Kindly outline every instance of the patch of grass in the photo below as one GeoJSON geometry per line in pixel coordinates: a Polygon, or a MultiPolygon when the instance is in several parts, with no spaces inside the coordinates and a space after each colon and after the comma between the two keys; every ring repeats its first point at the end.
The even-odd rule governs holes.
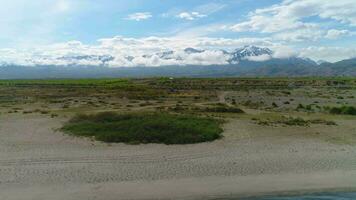
{"type": "Polygon", "coordinates": [[[297,118],[291,117],[281,117],[283,118],[273,120],[267,119],[268,120],[255,119],[256,123],[263,126],[269,126],[278,125],[297,126],[309,126],[312,124],[334,125],[338,125],[335,122],[327,120],[321,119],[315,119],[307,120],[300,117],[295,117],[297,118]]]}
{"type": "Polygon", "coordinates": [[[177,115],[165,113],[147,113],[125,114],[119,114],[111,112],[106,112],[93,115],[77,115],[64,125],[62,129],[65,132],[77,136],[92,137],[100,141],[111,143],[127,143],[131,144],[146,143],[182,144],[199,143],[201,142],[212,141],[220,138],[223,131],[220,126],[220,122],[214,119],[187,115],[177,115]]]}
{"type": "Polygon", "coordinates": [[[297,111],[301,111],[302,110],[303,111],[310,112],[314,111],[313,106],[312,104],[307,105],[299,104],[296,109],[297,111]]]}
{"type": "Polygon", "coordinates": [[[356,115],[356,108],[352,106],[342,106],[340,107],[326,107],[326,110],[328,110],[330,114],[345,115],[356,115]]]}
{"type": "Polygon", "coordinates": [[[237,107],[234,107],[223,104],[217,104],[217,105],[210,107],[205,108],[205,110],[203,111],[209,112],[226,113],[246,113],[243,110],[237,107]]]}
{"type": "Polygon", "coordinates": [[[250,100],[248,100],[242,103],[242,105],[243,105],[250,108],[254,109],[258,109],[264,106],[264,103],[262,102],[254,102],[250,100]]]}
{"type": "Polygon", "coordinates": [[[23,111],[23,114],[29,114],[33,113],[33,111],[29,111],[25,110],[27,111],[23,111]]]}
{"type": "Polygon", "coordinates": [[[49,114],[49,111],[45,110],[41,110],[40,113],[43,114],[49,114]]]}
{"type": "Polygon", "coordinates": [[[282,118],[284,119],[277,121],[277,123],[284,124],[290,126],[307,126],[309,125],[309,121],[305,120],[304,119],[299,117],[296,118],[290,117],[286,118],[282,118]]]}
{"type": "Polygon", "coordinates": [[[309,120],[310,123],[315,124],[321,124],[335,126],[337,125],[337,123],[333,121],[321,119],[312,119],[314,120],[309,120]]]}

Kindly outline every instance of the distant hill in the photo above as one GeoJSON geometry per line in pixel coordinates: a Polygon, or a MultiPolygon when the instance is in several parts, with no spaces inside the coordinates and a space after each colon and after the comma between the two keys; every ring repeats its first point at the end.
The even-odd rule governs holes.
{"type": "MultiPolygon", "coordinates": [[[[248,76],[252,77],[261,76],[267,77],[284,76],[294,77],[307,76],[356,76],[356,58],[333,63],[321,61],[317,63],[310,59],[297,57],[283,58],[275,58],[272,51],[267,48],[261,48],[253,46],[245,46],[247,47],[237,49],[232,52],[222,52],[228,54],[229,59],[226,65],[216,65],[202,66],[198,65],[178,66],[144,67],[106,67],[105,63],[115,59],[111,56],[75,56],[61,57],[58,59],[69,59],[73,64],[65,66],[53,66],[49,65],[31,66],[23,66],[3,64],[0,68],[0,79],[32,79],[55,78],[93,78],[116,77],[154,77],[161,76],[184,77],[231,77],[248,76]],[[98,60],[104,64],[102,66],[89,66],[75,65],[76,59],[83,60],[98,60]]],[[[173,51],[168,51],[155,55],[163,59],[181,59],[176,57],[173,51]]],[[[198,54],[204,52],[204,50],[188,48],[183,51],[188,54],[198,54]]],[[[148,57],[154,55],[144,55],[148,57]]],[[[129,57],[126,59],[133,59],[129,57]]]]}

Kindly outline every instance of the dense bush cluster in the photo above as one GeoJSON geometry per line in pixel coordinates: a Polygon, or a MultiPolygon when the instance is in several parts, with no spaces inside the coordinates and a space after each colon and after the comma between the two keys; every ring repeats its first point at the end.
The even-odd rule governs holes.
{"type": "Polygon", "coordinates": [[[348,115],[356,115],[356,108],[352,106],[343,106],[341,107],[334,107],[328,108],[328,109],[331,114],[348,115]]]}
{"type": "Polygon", "coordinates": [[[212,141],[221,137],[222,130],[220,127],[220,122],[211,118],[205,118],[187,115],[177,115],[165,113],[148,113],[126,114],[119,114],[111,112],[107,112],[93,115],[77,115],[66,124],[62,129],[65,132],[78,136],[92,137],[97,140],[112,143],[128,143],[132,144],[147,143],[181,144],[196,143],[210,141],[212,141]]]}

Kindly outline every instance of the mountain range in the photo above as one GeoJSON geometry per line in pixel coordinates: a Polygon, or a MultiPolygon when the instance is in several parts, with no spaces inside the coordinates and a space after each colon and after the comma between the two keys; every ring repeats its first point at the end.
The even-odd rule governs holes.
{"type": "MultiPolygon", "coordinates": [[[[247,46],[237,49],[231,52],[220,50],[221,56],[227,59],[224,64],[212,65],[197,65],[191,64],[182,66],[172,65],[151,67],[145,66],[123,67],[118,66],[109,68],[106,64],[115,59],[113,55],[94,55],[66,56],[58,57],[57,59],[71,64],[61,66],[49,65],[24,66],[4,64],[0,65],[0,79],[30,79],[53,78],[91,78],[114,77],[148,77],[161,76],[184,77],[255,77],[259,76],[268,77],[276,77],[281,76],[290,77],[313,76],[356,76],[356,58],[340,61],[335,63],[331,63],[324,61],[314,61],[308,58],[304,58],[295,56],[284,58],[276,57],[274,52],[270,49],[253,46],[247,46]],[[94,61],[101,65],[93,66],[79,65],[80,61],[94,61]]],[[[204,53],[206,50],[191,48],[185,48],[182,55],[172,51],[161,52],[150,55],[143,55],[142,57],[147,58],[156,57],[165,61],[177,61],[185,59],[183,56],[192,56],[204,53]]],[[[131,62],[135,58],[132,56],[128,56],[124,58],[131,62]]]]}

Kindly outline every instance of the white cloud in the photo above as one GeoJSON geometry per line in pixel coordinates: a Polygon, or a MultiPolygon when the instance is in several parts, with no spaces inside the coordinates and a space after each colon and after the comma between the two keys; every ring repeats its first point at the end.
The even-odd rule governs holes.
{"type": "Polygon", "coordinates": [[[178,66],[187,65],[218,65],[227,64],[231,54],[227,54],[222,50],[232,51],[237,48],[247,45],[254,45],[263,47],[267,47],[275,52],[271,57],[267,55],[248,57],[247,60],[254,61],[265,61],[274,58],[287,58],[293,56],[309,57],[316,60],[336,61],[356,56],[356,48],[327,47],[312,47],[300,49],[299,53],[293,48],[277,43],[272,42],[270,38],[242,38],[236,39],[201,37],[194,38],[172,37],[159,37],[129,38],[117,36],[118,37],[100,39],[97,44],[90,45],[84,44],[79,41],[73,41],[42,46],[38,46],[30,49],[0,49],[0,64],[13,64],[30,66],[37,65],[54,65],[58,66],[67,65],[77,65],[96,66],[105,65],[111,67],[155,66],[161,66],[174,65],[178,66]],[[188,53],[184,50],[189,47],[197,49],[201,49],[205,50],[194,53],[188,53]]]}
{"type": "Polygon", "coordinates": [[[356,48],[336,47],[321,47],[314,46],[310,47],[304,48],[300,50],[300,56],[304,57],[308,57],[313,59],[316,60],[325,60],[330,62],[334,62],[342,60],[356,57],[356,48]]]}
{"type": "Polygon", "coordinates": [[[332,29],[328,31],[325,37],[325,38],[330,39],[337,39],[344,36],[349,36],[353,35],[353,33],[347,30],[340,30],[332,29]]]}
{"type": "Polygon", "coordinates": [[[230,27],[231,30],[236,32],[240,32],[257,31],[264,33],[272,33],[281,31],[286,30],[297,29],[304,28],[310,26],[315,26],[315,24],[306,24],[299,22],[295,21],[294,19],[290,19],[282,18],[274,16],[254,15],[255,16],[251,16],[249,20],[247,21],[236,24],[230,27]]]}
{"type": "Polygon", "coordinates": [[[178,13],[177,17],[182,19],[189,20],[197,20],[195,19],[206,17],[207,15],[199,13],[200,12],[183,12],[179,14],[178,13]]]}
{"type": "Polygon", "coordinates": [[[279,40],[289,42],[295,42],[312,41],[316,41],[324,36],[325,32],[316,27],[310,27],[306,28],[301,28],[299,29],[286,31],[274,34],[272,37],[274,38],[272,39],[279,40]]]}
{"type": "Polygon", "coordinates": [[[250,56],[246,58],[246,60],[258,62],[261,62],[269,60],[272,58],[270,55],[264,54],[265,55],[254,56],[250,56]]]}
{"type": "Polygon", "coordinates": [[[317,17],[320,19],[326,19],[335,21],[351,27],[356,25],[356,5],[355,0],[339,0],[335,1],[315,0],[300,0],[296,1],[288,0],[284,0],[282,3],[273,5],[269,7],[258,9],[250,13],[247,20],[230,26],[230,30],[237,32],[252,32],[269,33],[273,34],[275,38],[288,41],[295,41],[316,40],[325,36],[326,38],[333,39],[347,34],[347,30],[332,30],[328,32],[322,28],[320,20],[305,20],[311,17],[317,17]]]}
{"type": "Polygon", "coordinates": [[[203,4],[193,8],[191,8],[191,11],[185,11],[178,8],[173,8],[162,14],[160,15],[163,17],[174,17],[178,18],[192,21],[193,20],[197,20],[197,19],[206,17],[215,13],[219,12],[224,9],[227,5],[227,4],[212,2],[214,3],[210,2],[209,3],[203,4]]]}
{"type": "Polygon", "coordinates": [[[274,49],[273,59],[274,58],[276,58],[283,59],[295,56],[297,56],[297,52],[293,49],[289,47],[283,46],[279,46],[274,49]]]}
{"type": "MultiPolygon", "coordinates": [[[[28,49],[0,49],[0,63],[4,63],[24,65],[91,65],[95,66],[100,65],[105,65],[113,67],[152,66],[175,65],[216,65],[227,64],[230,55],[225,53],[220,49],[230,50],[247,45],[253,45],[273,47],[275,45],[270,42],[268,38],[246,38],[236,39],[216,38],[200,37],[194,38],[172,37],[163,37],[129,38],[117,36],[117,37],[100,39],[96,45],[87,45],[77,41],[72,41],[65,43],[60,43],[28,49]],[[188,53],[183,50],[189,47],[199,49],[204,49],[205,51],[194,53],[188,53]],[[166,52],[174,52],[164,58],[160,56],[166,52]],[[102,61],[105,57],[105,62],[102,61]]],[[[264,58],[255,58],[259,60],[264,58]]]]}
{"type": "Polygon", "coordinates": [[[205,15],[209,15],[220,11],[226,7],[227,6],[226,4],[214,3],[206,3],[208,4],[204,4],[199,6],[195,9],[194,10],[200,13],[204,13],[205,15]]]}
{"type": "Polygon", "coordinates": [[[125,19],[129,20],[133,20],[138,21],[146,20],[152,17],[152,14],[149,12],[137,12],[139,13],[134,13],[127,16],[125,19]]]}

